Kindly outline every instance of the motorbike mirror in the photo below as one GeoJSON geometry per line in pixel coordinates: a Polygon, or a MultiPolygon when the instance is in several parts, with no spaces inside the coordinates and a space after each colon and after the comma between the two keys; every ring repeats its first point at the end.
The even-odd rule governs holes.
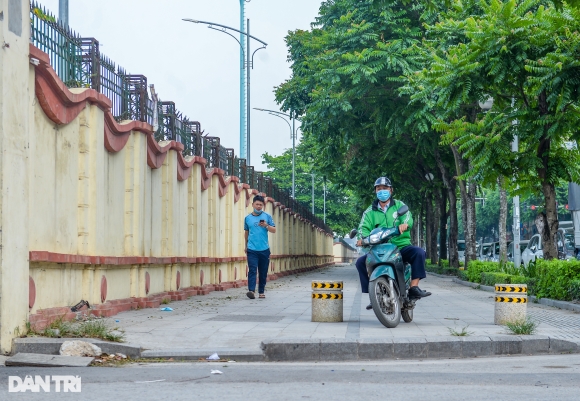
{"type": "Polygon", "coordinates": [[[398,216],[401,216],[407,213],[409,210],[407,205],[404,205],[400,207],[397,212],[398,216]]]}
{"type": "Polygon", "coordinates": [[[357,229],[353,229],[349,234],[349,238],[351,238],[351,239],[355,237],[356,236],[358,232],[357,229]]]}

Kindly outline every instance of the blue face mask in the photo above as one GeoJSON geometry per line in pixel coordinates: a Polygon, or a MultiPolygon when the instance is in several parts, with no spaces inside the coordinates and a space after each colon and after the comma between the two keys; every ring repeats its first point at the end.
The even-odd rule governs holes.
{"type": "Polygon", "coordinates": [[[254,207],[254,214],[259,215],[261,215],[263,211],[261,210],[256,210],[254,207]]]}
{"type": "Polygon", "coordinates": [[[389,190],[379,190],[377,193],[377,197],[379,201],[384,202],[385,202],[390,199],[391,194],[389,190]]]}

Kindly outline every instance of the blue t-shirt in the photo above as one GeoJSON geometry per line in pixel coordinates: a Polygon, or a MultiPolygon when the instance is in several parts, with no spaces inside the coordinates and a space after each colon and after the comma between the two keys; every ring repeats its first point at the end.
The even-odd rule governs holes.
{"type": "Polygon", "coordinates": [[[269,249],[268,236],[267,228],[259,226],[260,220],[264,220],[269,226],[276,227],[272,218],[267,212],[263,212],[259,215],[255,217],[252,213],[245,217],[244,224],[244,230],[249,232],[247,248],[254,251],[264,251],[269,249]]]}

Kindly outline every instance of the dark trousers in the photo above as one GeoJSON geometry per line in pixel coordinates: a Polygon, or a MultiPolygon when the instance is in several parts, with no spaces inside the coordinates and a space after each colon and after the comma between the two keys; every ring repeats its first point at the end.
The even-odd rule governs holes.
{"type": "Polygon", "coordinates": [[[248,249],[247,251],[248,271],[248,289],[253,292],[255,291],[257,274],[259,274],[259,286],[258,290],[259,294],[264,294],[269,264],[270,251],[269,249],[262,251],[256,251],[248,249]]]}
{"type": "MultiPolygon", "coordinates": [[[[422,248],[410,245],[400,249],[403,262],[411,264],[411,279],[422,279],[426,277],[425,266],[426,253],[422,248]]],[[[365,264],[367,255],[364,255],[357,259],[356,264],[360,279],[362,292],[368,294],[369,278],[365,264]]]]}

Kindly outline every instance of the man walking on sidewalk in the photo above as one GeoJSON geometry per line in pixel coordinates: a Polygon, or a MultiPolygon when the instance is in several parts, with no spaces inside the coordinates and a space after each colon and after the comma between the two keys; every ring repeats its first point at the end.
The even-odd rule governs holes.
{"type": "Polygon", "coordinates": [[[244,219],[245,241],[245,253],[247,254],[248,272],[248,291],[247,296],[251,299],[255,298],[256,277],[259,272],[259,298],[266,298],[264,294],[270,260],[270,252],[268,238],[268,232],[275,233],[276,229],[273,219],[269,214],[263,211],[265,207],[265,199],[260,194],[254,197],[252,205],[254,210],[244,219]]]}

